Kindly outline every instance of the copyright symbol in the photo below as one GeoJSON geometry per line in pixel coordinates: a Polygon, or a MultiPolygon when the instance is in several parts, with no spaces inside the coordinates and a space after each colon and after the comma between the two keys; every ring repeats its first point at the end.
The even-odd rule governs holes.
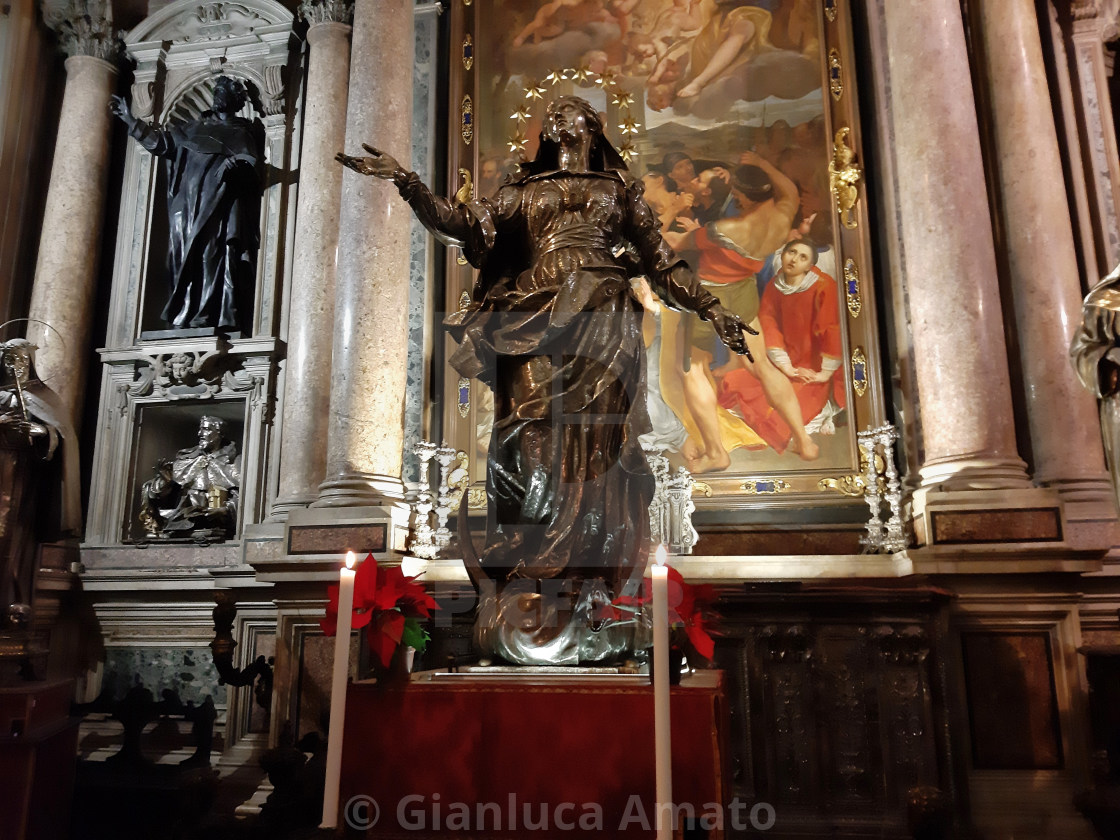
{"type": "Polygon", "coordinates": [[[343,811],[345,822],[352,829],[363,831],[373,827],[378,821],[380,814],[378,805],[375,799],[367,795],[360,794],[353,797],[346,802],[343,811]]]}

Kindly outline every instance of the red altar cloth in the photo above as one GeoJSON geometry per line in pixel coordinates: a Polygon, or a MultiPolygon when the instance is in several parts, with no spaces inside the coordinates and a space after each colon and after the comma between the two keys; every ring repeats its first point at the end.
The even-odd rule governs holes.
{"type": "MultiPolygon", "coordinates": [[[[343,824],[365,829],[376,837],[411,837],[455,834],[491,838],[570,837],[590,831],[604,832],[599,836],[650,836],[654,821],[653,690],[648,683],[582,676],[520,678],[435,675],[401,690],[383,690],[366,683],[352,684],[348,690],[340,798],[343,824]]],[[[723,805],[727,799],[721,748],[727,731],[722,672],[702,670],[672,689],[671,710],[674,803],[691,803],[697,816],[723,805]]]]}

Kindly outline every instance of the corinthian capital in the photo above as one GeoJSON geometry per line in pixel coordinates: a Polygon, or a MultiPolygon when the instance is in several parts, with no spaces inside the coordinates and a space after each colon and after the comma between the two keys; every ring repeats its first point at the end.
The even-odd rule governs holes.
{"type": "Polygon", "coordinates": [[[299,15],[311,25],[322,23],[333,22],[348,24],[352,23],[354,5],[352,0],[302,0],[299,6],[299,15]]]}
{"type": "Polygon", "coordinates": [[[48,0],[43,7],[44,21],[57,33],[61,47],[68,57],[79,56],[89,56],[115,63],[123,52],[121,33],[113,30],[110,0],[48,0]]]}

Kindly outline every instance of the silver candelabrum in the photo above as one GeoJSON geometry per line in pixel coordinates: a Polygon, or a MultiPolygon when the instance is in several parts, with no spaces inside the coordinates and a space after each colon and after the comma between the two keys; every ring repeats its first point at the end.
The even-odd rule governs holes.
{"type": "Polygon", "coordinates": [[[886,425],[860,432],[857,437],[864,469],[864,498],[871,512],[866,527],[867,534],[860,540],[868,553],[884,552],[891,553],[903,550],[908,546],[901,515],[902,497],[900,476],[895,461],[895,444],[899,438],[898,432],[893,425],[886,425]],[[891,513],[885,523],[881,516],[884,501],[888,506],[891,513]]]}
{"type": "Polygon", "coordinates": [[[452,466],[456,461],[465,462],[465,454],[445,445],[441,446],[429,441],[422,440],[413,445],[413,451],[419,460],[419,480],[415,500],[411,502],[412,514],[412,529],[410,551],[414,556],[428,560],[435,559],[450,542],[452,534],[447,524],[457,496],[461,496],[462,474],[465,470],[465,464],[452,470],[452,466]],[[438,467],[438,475],[434,491],[430,468],[433,460],[438,467]]]}
{"type": "Polygon", "coordinates": [[[671,470],[668,458],[662,454],[647,450],[645,454],[656,481],[655,493],[649,509],[652,544],[664,543],[669,554],[678,555],[691,554],[698,540],[698,535],[692,523],[692,514],[696,508],[692,498],[694,479],[685,467],[679,467],[675,473],[671,470]]]}

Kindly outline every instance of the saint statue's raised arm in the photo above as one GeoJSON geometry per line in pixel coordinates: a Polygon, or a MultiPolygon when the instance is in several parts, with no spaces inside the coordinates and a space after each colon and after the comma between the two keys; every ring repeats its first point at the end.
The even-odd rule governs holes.
{"type": "Polygon", "coordinates": [[[494,390],[495,420],[487,458],[488,533],[477,564],[500,588],[483,645],[514,662],[550,664],[602,660],[622,652],[599,633],[562,637],[578,623],[588,624],[595,606],[634,589],[643,576],[649,548],[648,510],[655,484],[637,438],[650,428],[645,406],[642,307],[630,281],[643,274],[667,306],[693,311],[712,323],[721,339],[735,352],[747,353],[743,324],[704,289],[661,237],[659,221],[642,196],[642,182],[629,177],[623,160],[604,135],[600,117],[588,102],[576,97],[560,97],[547,106],[538,156],[492,198],[455,204],[436,196],[388,155],[366,146],[369,157],[338,156],[339,161],[363,174],[393,180],[422,223],[442,241],[459,246],[480,273],[469,308],[448,317],[444,323],[460,346],[449,361],[462,376],[479,378],[494,390]],[[570,621],[522,621],[528,605],[545,591],[570,593],[570,621]],[[538,582],[559,579],[562,586],[538,582]]]}

